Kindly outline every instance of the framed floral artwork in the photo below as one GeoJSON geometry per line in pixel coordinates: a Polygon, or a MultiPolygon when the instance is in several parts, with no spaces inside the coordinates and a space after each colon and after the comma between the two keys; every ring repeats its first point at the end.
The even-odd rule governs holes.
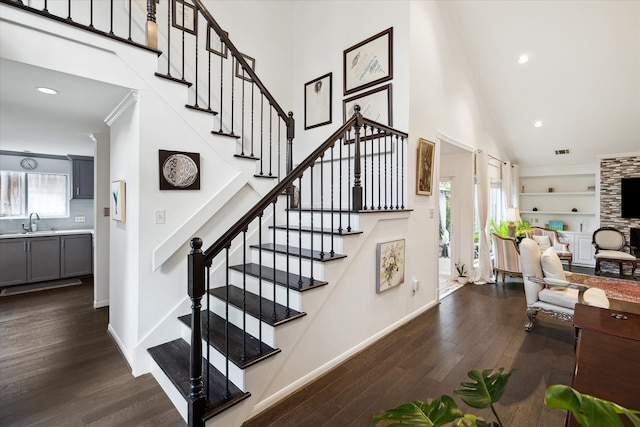
{"type": "Polygon", "coordinates": [[[376,256],[377,262],[377,269],[376,292],[380,293],[403,283],[404,281],[405,257],[405,239],[391,241],[382,243],[378,243],[376,256]]]}

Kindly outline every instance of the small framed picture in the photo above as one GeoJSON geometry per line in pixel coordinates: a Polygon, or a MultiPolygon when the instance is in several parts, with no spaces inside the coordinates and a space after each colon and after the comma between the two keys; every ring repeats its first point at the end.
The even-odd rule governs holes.
{"type": "Polygon", "coordinates": [[[360,105],[360,111],[363,117],[388,126],[392,126],[392,109],[391,105],[392,99],[391,83],[387,85],[373,89],[364,93],[356,95],[343,101],[343,118],[345,122],[354,115],[354,109],[355,105],[360,105]]]}
{"type": "Polygon", "coordinates": [[[393,28],[389,28],[345,50],[343,56],[344,96],[385,81],[391,80],[393,76],[393,28]]]}
{"type": "Polygon", "coordinates": [[[332,73],[328,73],[305,84],[305,130],[332,123],[332,73]]]}
{"type": "Polygon", "coordinates": [[[159,172],[160,190],[200,190],[200,157],[199,153],[194,153],[163,150],[159,150],[159,172]]]}
{"type": "Polygon", "coordinates": [[[376,255],[377,261],[377,269],[376,292],[379,293],[404,283],[405,255],[405,239],[391,241],[377,244],[377,251],[376,255]]]}
{"type": "Polygon", "coordinates": [[[120,222],[126,222],[126,184],[124,180],[120,180],[111,182],[111,206],[110,211],[112,220],[120,222]]]}
{"type": "Polygon", "coordinates": [[[419,195],[424,195],[431,196],[432,192],[434,169],[435,143],[421,138],[419,138],[418,146],[416,180],[416,193],[419,195]]]}
{"type": "Polygon", "coordinates": [[[220,38],[213,28],[208,24],[207,31],[207,50],[212,53],[227,59],[228,53],[227,46],[223,44],[220,38]]]}
{"type": "Polygon", "coordinates": [[[195,35],[197,32],[197,14],[194,6],[187,3],[182,0],[173,0],[172,7],[173,7],[172,22],[173,27],[195,35]]]}
{"type": "MultiPolygon", "coordinates": [[[[250,82],[252,81],[251,77],[245,72],[244,71],[239,62],[236,59],[235,64],[236,64],[235,68],[235,72],[236,76],[237,77],[250,82]]],[[[243,57],[246,61],[252,70],[255,71],[255,59],[244,54],[242,54],[243,57]]]]}

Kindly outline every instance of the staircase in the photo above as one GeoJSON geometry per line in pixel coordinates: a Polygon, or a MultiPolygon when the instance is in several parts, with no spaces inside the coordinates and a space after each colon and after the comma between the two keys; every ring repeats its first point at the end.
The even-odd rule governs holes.
{"type": "MultiPolygon", "coordinates": [[[[361,216],[370,213],[405,211],[407,134],[364,118],[356,105],[356,113],[294,168],[293,157],[294,122],[292,113],[285,113],[223,30],[199,0],[171,2],[148,0],[146,22],[137,28],[155,29],[160,35],[153,41],[152,30],[148,36],[153,49],[164,45],[157,77],[186,86],[191,100],[185,107],[195,114],[207,114],[213,118],[213,135],[236,142],[235,158],[256,162],[255,178],[266,178],[274,184],[259,201],[208,248],[198,236],[191,240],[191,252],[188,256],[188,294],[192,304],[190,313],[183,313],[174,320],[181,325],[182,337],[147,349],[155,364],[151,370],[190,426],[202,426],[209,419],[246,400],[257,379],[265,383],[260,368],[278,355],[295,334],[305,334],[305,329],[283,335],[279,331],[306,318],[305,299],[311,294],[320,292],[339,277],[329,267],[348,263],[345,245],[346,240],[362,238],[361,216]],[[172,5],[183,5],[182,20],[171,23],[172,5]],[[189,29],[207,27],[206,44],[189,29]],[[187,16],[194,16],[193,26],[184,20],[187,16]],[[155,23],[163,17],[168,21],[155,23]]],[[[141,43],[132,41],[131,28],[127,39],[96,28],[92,23],[86,30],[148,49],[141,43]]],[[[34,12],[59,21],[65,19],[51,16],[45,3],[45,10],[34,12]]],[[[29,7],[10,0],[0,2],[31,11],[29,7]]],[[[136,27],[131,5],[128,18],[130,27],[136,27]]],[[[67,17],[67,23],[77,26],[83,25],[67,17]]]]}

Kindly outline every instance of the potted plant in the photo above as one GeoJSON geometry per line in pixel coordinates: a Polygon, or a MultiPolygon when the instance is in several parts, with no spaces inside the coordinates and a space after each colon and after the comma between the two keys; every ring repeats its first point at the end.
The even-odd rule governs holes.
{"type": "Polygon", "coordinates": [[[460,284],[465,285],[468,281],[467,272],[465,266],[465,264],[462,264],[460,260],[458,260],[455,265],[458,275],[457,280],[460,284]]]}
{"type": "Polygon", "coordinates": [[[490,408],[497,422],[487,422],[472,414],[463,414],[451,396],[443,395],[433,400],[417,401],[407,403],[386,411],[374,414],[372,424],[384,421],[392,421],[391,426],[431,426],[435,427],[447,425],[458,420],[458,423],[450,425],[476,427],[502,427],[503,425],[495,410],[494,404],[500,399],[506,388],[508,381],[514,370],[505,373],[503,369],[472,370],[467,374],[472,381],[460,382],[461,388],[455,389],[454,393],[469,406],[478,409],[490,408]]]}

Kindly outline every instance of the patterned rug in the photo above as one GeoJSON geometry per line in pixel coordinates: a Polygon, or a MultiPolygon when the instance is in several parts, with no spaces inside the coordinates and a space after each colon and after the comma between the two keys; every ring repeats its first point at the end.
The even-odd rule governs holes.
{"type": "Polygon", "coordinates": [[[596,276],[590,276],[587,285],[591,287],[596,287],[604,290],[608,298],[640,304],[640,282],[636,281],[596,276]]]}

